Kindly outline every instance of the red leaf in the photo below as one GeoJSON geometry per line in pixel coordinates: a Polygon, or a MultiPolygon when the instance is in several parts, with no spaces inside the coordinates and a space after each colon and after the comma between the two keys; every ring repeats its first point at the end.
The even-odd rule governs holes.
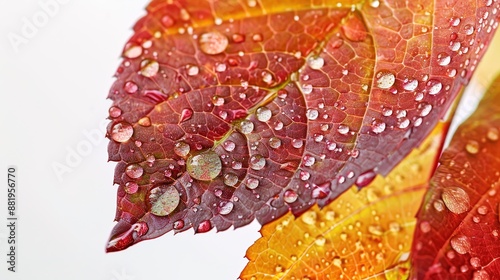
{"type": "Polygon", "coordinates": [[[320,5],[299,0],[280,3],[264,0],[243,2],[221,1],[153,1],[148,8],[148,14],[135,25],[135,34],[126,45],[123,54],[124,58],[109,96],[113,100],[108,131],[110,160],[118,162],[114,181],[118,186],[117,224],[111,235],[107,251],[121,250],[134,243],[159,236],[171,230],[183,231],[191,227],[197,232],[243,226],[255,219],[264,224],[290,211],[298,216],[316,203],[323,207],[354,183],[364,185],[377,173],[386,174],[427,135],[447,109],[463,84],[467,82],[490,39],[496,2],[488,7],[476,7],[475,2],[388,1],[354,5],[335,2],[320,5]],[[477,15],[486,18],[480,23],[475,22],[477,15]]]}
{"type": "Polygon", "coordinates": [[[424,200],[424,206],[420,211],[418,217],[419,221],[416,229],[412,255],[413,275],[416,279],[494,279],[500,270],[500,225],[499,221],[500,185],[500,147],[499,143],[500,113],[500,77],[499,75],[473,115],[459,127],[449,146],[443,154],[438,168],[431,182],[431,186],[424,200]]]}

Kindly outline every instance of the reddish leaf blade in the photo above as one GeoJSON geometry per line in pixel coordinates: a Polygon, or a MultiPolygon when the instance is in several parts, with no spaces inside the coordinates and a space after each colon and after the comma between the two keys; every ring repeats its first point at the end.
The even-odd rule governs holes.
{"type": "MultiPolygon", "coordinates": [[[[386,173],[427,135],[447,109],[484,51],[494,28],[493,11],[487,16],[490,27],[475,25],[475,32],[464,31],[464,25],[472,16],[463,17],[463,24],[450,27],[450,17],[479,9],[474,4],[460,1],[451,12],[436,10],[441,4],[395,1],[354,4],[350,2],[327,1],[321,5],[299,0],[277,5],[274,1],[225,2],[221,1],[153,1],[148,8],[148,14],[135,25],[135,34],[126,45],[123,54],[124,58],[109,96],[113,101],[108,132],[110,140],[109,159],[117,162],[114,182],[119,185],[116,224],[111,236],[108,251],[120,250],[140,241],[157,237],[171,230],[183,231],[193,227],[196,232],[244,226],[255,218],[265,224],[290,211],[298,216],[316,203],[324,206],[353,184],[364,185],[377,173],[386,173]],[[453,42],[468,43],[467,49],[453,50],[442,38],[450,35],[453,42]],[[466,70],[462,78],[451,79],[462,70],[466,70]]],[[[483,9],[490,11],[499,4],[495,3],[483,9]]]]}
{"type": "Polygon", "coordinates": [[[490,88],[479,105],[477,111],[464,123],[460,126],[452,140],[450,145],[442,155],[439,166],[431,182],[431,187],[427,194],[418,216],[419,222],[416,229],[412,255],[413,275],[414,279],[496,279],[500,270],[500,225],[499,221],[500,191],[500,129],[500,75],[490,88]]]}

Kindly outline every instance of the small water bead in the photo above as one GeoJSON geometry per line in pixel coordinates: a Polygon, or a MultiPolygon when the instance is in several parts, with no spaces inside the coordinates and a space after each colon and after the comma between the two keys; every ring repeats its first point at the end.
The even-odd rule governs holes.
{"type": "Polygon", "coordinates": [[[381,71],[376,74],[376,86],[382,89],[388,89],[392,87],[394,85],[395,81],[395,77],[393,73],[386,71],[381,71]]]}
{"type": "Polygon", "coordinates": [[[455,18],[451,18],[450,22],[451,26],[455,27],[459,25],[461,21],[461,19],[457,17],[455,18]]]}
{"type": "Polygon", "coordinates": [[[313,86],[310,84],[303,84],[301,87],[303,93],[306,94],[310,94],[313,90],[313,86]]]}
{"type": "Polygon", "coordinates": [[[144,171],[142,167],[140,165],[136,164],[131,164],[127,166],[125,170],[126,175],[131,178],[136,179],[142,176],[144,171]]]}
{"type": "Polygon", "coordinates": [[[227,215],[233,210],[234,206],[233,202],[229,201],[227,202],[223,202],[219,209],[219,214],[223,215],[227,215]]]}
{"type": "Polygon", "coordinates": [[[471,245],[469,241],[468,237],[467,237],[463,235],[458,235],[451,238],[450,243],[451,247],[458,253],[463,255],[469,252],[471,248],[471,245]]]}
{"type": "Polygon", "coordinates": [[[468,24],[464,26],[464,31],[466,35],[472,35],[474,32],[474,26],[470,24],[468,24]]]}
{"type": "Polygon", "coordinates": [[[467,142],[465,148],[466,151],[471,154],[476,154],[480,151],[479,150],[480,147],[478,142],[474,140],[470,140],[468,141],[467,142]]]}
{"type": "Polygon", "coordinates": [[[142,53],[143,50],[141,46],[136,45],[132,45],[124,51],[124,56],[131,59],[139,57],[142,53]]]}
{"type": "Polygon", "coordinates": [[[248,178],[246,181],[246,187],[253,190],[254,189],[255,189],[259,186],[259,182],[260,183],[258,179],[252,178],[248,178]]]}
{"type": "Polygon", "coordinates": [[[160,19],[162,20],[160,20],[163,26],[169,28],[167,27],[172,27],[175,23],[175,21],[171,16],[167,15],[164,16],[160,19]]]}
{"type": "Polygon", "coordinates": [[[204,233],[209,231],[212,227],[210,220],[203,220],[198,226],[196,230],[196,233],[204,233]]]}
{"type": "Polygon", "coordinates": [[[189,157],[186,163],[186,168],[189,175],[193,178],[198,180],[207,181],[213,180],[215,178],[221,173],[222,167],[222,163],[220,157],[214,152],[209,150],[194,156],[189,157]]]}
{"type": "Polygon", "coordinates": [[[498,140],[500,135],[500,131],[496,128],[494,127],[490,127],[487,132],[486,138],[491,141],[496,141],[498,140]]]}
{"type": "Polygon", "coordinates": [[[439,53],[437,57],[437,63],[441,66],[445,66],[449,65],[451,61],[451,56],[446,53],[439,53]]]}
{"type": "Polygon", "coordinates": [[[127,182],[125,185],[124,190],[129,194],[133,194],[137,192],[139,187],[139,185],[137,183],[133,182],[127,182]]]}
{"type": "Polygon", "coordinates": [[[414,79],[405,79],[404,83],[403,84],[403,88],[408,91],[412,92],[413,91],[417,88],[419,84],[418,80],[414,79]]]}
{"type": "Polygon", "coordinates": [[[150,208],[151,213],[157,216],[165,216],[170,214],[176,209],[179,204],[180,200],[180,194],[174,186],[168,186],[164,191],[162,187],[156,187],[150,191],[149,199],[151,204],[151,210],[150,208]]]}
{"type": "Polygon", "coordinates": [[[369,185],[375,178],[377,174],[372,170],[370,170],[368,171],[363,173],[358,176],[355,182],[356,186],[361,187],[365,187],[369,185]]]}
{"type": "Polygon", "coordinates": [[[222,145],[223,147],[226,151],[231,152],[235,149],[236,146],[234,142],[230,140],[224,141],[222,145]]]}
{"type": "Polygon", "coordinates": [[[316,120],[318,118],[319,114],[319,112],[315,109],[308,109],[306,113],[306,117],[310,120],[316,120]]]}
{"type": "Polygon", "coordinates": [[[457,70],[455,69],[447,69],[447,71],[446,71],[448,76],[451,77],[455,77],[457,73],[457,70]]]}
{"type": "Polygon", "coordinates": [[[238,176],[236,174],[232,173],[228,173],[224,175],[224,184],[228,186],[232,187],[236,185],[238,181],[238,176]]]}
{"type": "Polygon", "coordinates": [[[402,120],[399,124],[399,128],[403,129],[407,128],[410,124],[410,120],[405,118],[405,119],[402,120]]]}
{"type": "Polygon", "coordinates": [[[483,206],[478,207],[477,212],[481,215],[486,215],[488,211],[488,207],[483,205],[483,206]]]}
{"type": "Polygon", "coordinates": [[[286,203],[291,203],[295,202],[298,198],[298,196],[296,192],[292,190],[286,190],[284,193],[283,198],[286,203]]]}
{"type": "Polygon", "coordinates": [[[151,60],[145,60],[141,62],[141,67],[142,67],[140,71],[141,75],[145,76],[146,77],[153,77],[158,73],[159,69],[159,64],[157,61],[151,60]]]}
{"type": "Polygon", "coordinates": [[[205,33],[200,36],[199,37],[199,41],[200,49],[205,53],[210,55],[214,55],[219,54],[225,51],[228,45],[228,38],[223,34],[218,31],[215,30],[210,32],[205,33]]]}
{"type": "Polygon", "coordinates": [[[212,99],[212,104],[213,102],[214,106],[220,106],[224,105],[225,101],[224,98],[218,96],[214,96],[212,99]]]}
{"type": "Polygon", "coordinates": [[[379,120],[374,120],[371,125],[372,131],[373,132],[376,134],[382,133],[386,128],[386,123],[379,120]]]}
{"type": "Polygon", "coordinates": [[[272,114],[271,110],[266,107],[259,107],[256,111],[256,115],[258,120],[262,122],[266,122],[270,120],[272,116],[272,114]]]}
{"type": "Polygon", "coordinates": [[[109,116],[113,118],[117,118],[118,117],[121,115],[122,111],[121,109],[115,106],[111,106],[113,107],[110,107],[109,112],[109,116]]]}
{"type": "Polygon", "coordinates": [[[139,118],[138,124],[145,127],[149,127],[151,125],[151,121],[149,117],[144,117],[140,119],[139,118]]]}
{"type": "Polygon", "coordinates": [[[448,187],[443,190],[441,197],[444,203],[448,209],[452,212],[456,214],[462,214],[470,209],[470,199],[467,193],[462,189],[458,187],[448,187]]]}
{"type": "Polygon", "coordinates": [[[430,223],[428,221],[424,221],[420,223],[420,229],[423,233],[427,233],[430,232],[431,228],[430,223]]]}
{"type": "Polygon", "coordinates": [[[283,122],[279,121],[278,120],[275,124],[274,129],[278,131],[282,129],[284,125],[283,122]]]}
{"type": "Polygon", "coordinates": [[[386,108],[386,107],[382,109],[382,114],[385,116],[391,116],[393,114],[393,110],[390,108],[386,108]]]}
{"type": "Polygon", "coordinates": [[[434,209],[438,212],[442,212],[443,211],[445,206],[443,201],[441,200],[436,200],[433,204],[434,209]]]}
{"type": "Polygon", "coordinates": [[[250,159],[249,166],[254,170],[260,170],[264,168],[266,164],[266,159],[261,155],[253,155],[250,159]]]}
{"type": "Polygon", "coordinates": [[[255,42],[261,42],[263,41],[263,37],[262,34],[258,33],[256,33],[252,35],[252,40],[255,42]]]}
{"type": "Polygon", "coordinates": [[[226,64],[222,63],[218,64],[217,64],[215,68],[215,71],[220,73],[226,71],[227,67],[226,64]]]}
{"type": "Polygon", "coordinates": [[[190,150],[190,145],[184,142],[177,142],[174,147],[174,153],[181,157],[185,157],[189,154],[190,150]]]}
{"type": "Polygon", "coordinates": [[[131,81],[129,81],[125,83],[123,87],[126,92],[132,94],[136,92],[137,92],[138,88],[137,84],[131,81]]]}
{"type": "Polygon", "coordinates": [[[134,132],[134,130],[132,126],[128,123],[124,122],[120,122],[115,124],[112,128],[111,133],[111,137],[114,141],[122,143],[127,142],[132,136],[134,132]]]}
{"type": "Polygon", "coordinates": [[[252,132],[254,130],[254,126],[253,122],[252,122],[248,120],[243,120],[237,124],[237,127],[240,132],[244,134],[248,134],[252,132]]]}
{"type": "Polygon", "coordinates": [[[477,270],[479,271],[475,271],[472,276],[472,280],[490,280],[490,277],[487,271],[483,270],[477,270]]]}
{"type": "Polygon", "coordinates": [[[237,43],[241,43],[245,41],[245,36],[244,34],[236,33],[231,36],[233,42],[239,44],[237,43]]]}
{"type": "Polygon", "coordinates": [[[281,145],[281,140],[279,138],[275,137],[271,137],[269,140],[269,146],[274,149],[276,149],[280,147],[281,145]]]}
{"type": "Polygon", "coordinates": [[[440,81],[433,80],[429,80],[427,83],[428,89],[428,93],[431,95],[435,95],[439,93],[441,91],[442,87],[442,83],[438,82],[440,81]]]}
{"type": "Polygon", "coordinates": [[[315,158],[312,156],[307,155],[303,157],[304,166],[310,167],[310,166],[314,165],[315,161],[315,158]]]}
{"type": "Polygon", "coordinates": [[[187,72],[188,76],[195,76],[199,74],[199,70],[200,70],[198,66],[190,65],[192,66],[187,66],[187,72]]]}
{"type": "Polygon", "coordinates": [[[309,57],[307,62],[308,62],[309,67],[312,69],[317,70],[321,69],[324,65],[324,59],[321,57],[309,57]]]}
{"type": "Polygon", "coordinates": [[[337,129],[337,130],[340,134],[345,135],[349,132],[350,128],[348,126],[344,125],[339,125],[337,129]]]}
{"type": "Polygon", "coordinates": [[[370,0],[370,6],[373,8],[378,8],[380,5],[380,1],[378,0],[370,0]]]}

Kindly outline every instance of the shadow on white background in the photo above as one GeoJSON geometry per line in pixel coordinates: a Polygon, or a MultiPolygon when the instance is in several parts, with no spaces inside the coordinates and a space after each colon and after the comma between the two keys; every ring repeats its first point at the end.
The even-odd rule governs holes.
{"type": "Polygon", "coordinates": [[[119,0],[97,1],[55,0],[23,1],[3,1],[0,5],[0,86],[2,100],[0,104],[0,173],[2,178],[0,188],[0,256],[0,280],[21,279],[143,280],[152,279],[236,279],[247,262],[244,257],[246,250],[259,236],[259,225],[255,223],[241,229],[194,235],[192,230],[174,236],[170,233],[155,240],[143,242],[119,253],[104,254],[105,243],[113,226],[116,202],[116,187],[112,183],[115,163],[107,162],[107,139],[103,138],[110,101],[105,99],[114,80],[113,75],[119,64],[121,50],[132,33],[131,27],[145,12],[146,0],[119,0]],[[7,184],[7,165],[18,165],[18,219],[16,273],[7,271],[7,184]],[[52,7],[45,7],[39,3],[52,3],[52,7]]]}

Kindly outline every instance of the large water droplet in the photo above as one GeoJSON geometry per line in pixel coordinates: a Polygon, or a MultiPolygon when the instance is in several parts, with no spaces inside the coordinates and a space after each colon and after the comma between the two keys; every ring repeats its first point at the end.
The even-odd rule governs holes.
{"type": "Polygon", "coordinates": [[[140,72],[143,76],[148,77],[153,77],[158,73],[159,69],[159,64],[157,61],[151,60],[143,60],[141,64],[142,67],[140,72]]]}
{"type": "Polygon", "coordinates": [[[345,135],[349,132],[350,128],[348,126],[344,125],[339,125],[337,129],[337,130],[340,134],[345,135]]]}
{"type": "Polygon", "coordinates": [[[376,86],[382,89],[387,89],[391,88],[394,84],[395,82],[395,78],[394,74],[388,71],[386,71],[382,70],[384,71],[379,71],[376,75],[376,86]]]}
{"type": "Polygon", "coordinates": [[[437,57],[437,63],[442,66],[446,66],[450,64],[451,60],[451,56],[446,53],[439,53],[437,57]]]}
{"type": "Polygon", "coordinates": [[[259,185],[259,180],[258,180],[254,178],[250,178],[246,180],[246,187],[250,189],[256,189],[259,185]]]}
{"type": "Polygon", "coordinates": [[[162,186],[154,188],[150,192],[149,198],[151,205],[151,213],[158,216],[165,216],[171,213],[176,209],[179,204],[180,200],[180,196],[178,190],[173,186],[168,186],[165,190],[162,186]]]}
{"type": "Polygon", "coordinates": [[[487,271],[480,269],[482,270],[475,271],[472,276],[472,280],[490,280],[490,277],[487,271]]]}
{"type": "Polygon", "coordinates": [[[136,164],[131,164],[127,166],[125,172],[127,176],[134,179],[138,178],[142,176],[144,171],[142,167],[140,165],[136,164]]]}
{"type": "Polygon", "coordinates": [[[197,155],[189,157],[186,163],[186,167],[187,171],[191,177],[198,180],[207,181],[213,180],[215,178],[219,175],[222,169],[222,165],[219,155],[212,151],[206,151],[197,155]]]}
{"type": "Polygon", "coordinates": [[[203,220],[198,226],[196,230],[197,233],[204,233],[209,231],[212,227],[210,220],[203,220]]]}
{"type": "Polygon", "coordinates": [[[141,46],[135,45],[130,45],[124,52],[124,56],[128,58],[135,58],[139,57],[142,53],[143,50],[141,46]]]}
{"type": "Polygon", "coordinates": [[[310,68],[317,70],[322,68],[324,64],[324,59],[321,57],[309,57],[308,60],[308,64],[310,68]]]}
{"type": "Polygon", "coordinates": [[[224,184],[228,186],[233,187],[237,184],[238,180],[238,176],[236,174],[232,173],[228,173],[224,175],[224,184]]]}
{"type": "Polygon", "coordinates": [[[308,109],[306,113],[306,117],[310,120],[316,120],[318,118],[319,114],[317,110],[315,109],[308,109]]]}
{"type": "Polygon", "coordinates": [[[428,93],[431,95],[435,95],[439,93],[441,91],[442,87],[442,83],[438,82],[440,81],[433,80],[429,80],[427,83],[428,88],[429,86],[428,93]]]}
{"type": "Polygon", "coordinates": [[[228,38],[223,34],[218,31],[211,31],[213,32],[208,32],[203,34],[199,37],[199,41],[200,49],[205,53],[211,55],[219,54],[223,52],[224,52],[228,45],[228,38]]]}
{"type": "Polygon", "coordinates": [[[236,125],[239,131],[244,134],[248,134],[252,132],[254,128],[254,123],[248,120],[243,120],[236,125]]]}
{"type": "Polygon", "coordinates": [[[231,152],[235,149],[236,146],[234,142],[230,140],[228,140],[223,143],[223,147],[226,151],[231,152]]]}
{"type": "Polygon", "coordinates": [[[450,243],[451,247],[458,253],[461,254],[465,254],[469,252],[471,248],[471,245],[469,241],[468,237],[467,237],[463,235],[458,235],[451,238],[450,243]]]}
{"type": "Polygon", "coordinates": [[[276,149],[280,147],[281,145],[281,140],[279,138],[275,137],[271,137],[269,140],[269,146],[274,149],[276,149]]]}
{"type": "Polygon", "coordinates": [[[423,104],[422,107],[422,109],[420,113],[420,116],[424,117],[428,115],[431,111],[433,107],[431,104],[423,104]]]}
{"type": "Polygon", "coordinates": [[[116,123],[112,128],[111,133],[111,137],[114,141],[119,142],[121,143],[126,142],[132,137],[134,130],[132,126],[128,123],[124,122],[119,122],[121,123],[116,123]]]}
{"type": "Polygon", "coordinates": [[[266,107],[261,107],[257,109],[256,112],[257,119],[262,122],[266,122],[270,120],[272,116],[272,114],[271,110],[266,107]]]}
{"type": "Polygon", "coordinates": [[[290,203],[291,203],[295,202],[298,198],[298,196],[296,192],[292,190],[286,190],[283,197],[285,202],[290,203]]]}
{"type": "Polygon", "coordinates": [[[174,147],[174,151],[178,156],[183,157],[187,156],[189,154],[190,150],[190,145],[184,142],[177,142],[174,147]]]}
{"type": "Polygon", "coordinates": [[[219,214],[223,215],[227,215],[233,210],[234,206],[233,202],[227,201],[229,202],[223,202],[219,209],[219,214]]]}
{"type": "Polygon", "coordinates": [[[379,120],[374,120],[371,125],[372,131],[376,134],[382,133],[386,128],[386,123],[379,120]]]}
{"type": "Polygon", "coordinates": [[[411,92],[415,90],[418,86],[418,80],[414,79],[408,79],[404,81],[403,86],[404,89],[411,92]]]}
{"type": "Polygon", "coordinates": [[[254,170],[261,170],[266,165],[266,161],[265,158],[260,155],[253,155],[250,159],[250,167],[254,170]]]}
{"type": "Polygon", "coordinates": [[[190,108],[186,108],[182,110],[181,113],[180,117],[179,122],[183,122],[190,119],[191,118],[193,114],[193,110],[189,109],[190,108]]]}
{"type": "Polygon", "coordinates": [[[310,84],[303,84],[301,87],[303,93],[306,94],[310,94],[313,90],[313,86],[310,84]]]}
{"type": "Polygon", "coordinates": [[[356,186],[360,187],[365,187],[371,183],[375,178],[376,177],[376,173],[372,170],[370,170],[368,171],[363,173],[358,176],[355,182],[356,186]]]}
{"type": "Polygon", "coordinates": [[[462,189],[458,187],[449,187],[444,189],[442,195],[442,199],[448,209],[452,212],[456,214],[462,214],[470,209],[470,200],[468,194],[462,189]]]}

